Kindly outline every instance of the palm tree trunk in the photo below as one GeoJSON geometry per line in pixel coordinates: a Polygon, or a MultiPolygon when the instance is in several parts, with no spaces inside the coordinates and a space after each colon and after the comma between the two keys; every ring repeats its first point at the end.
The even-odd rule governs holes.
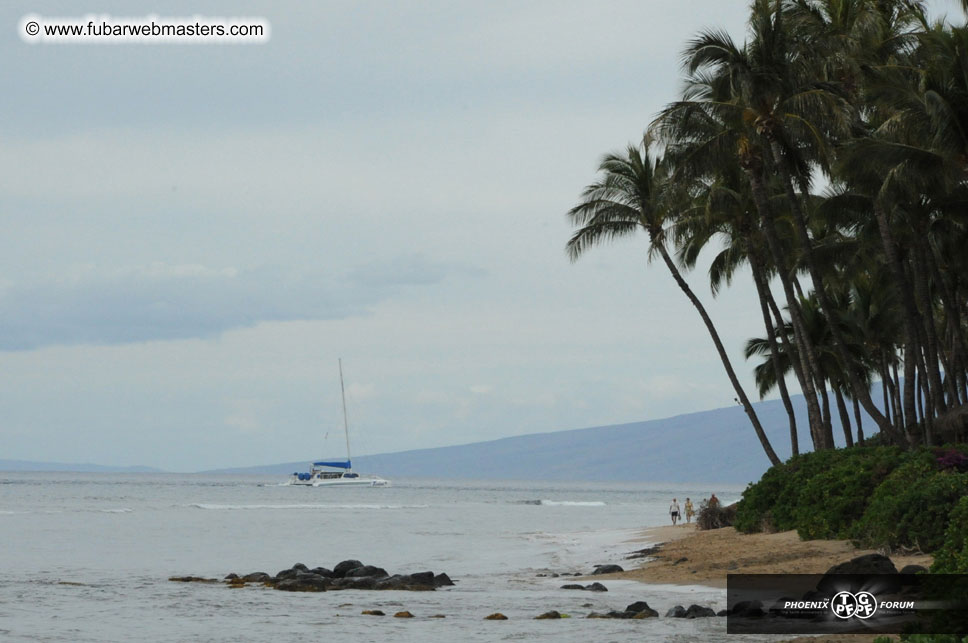
{"type": "Polygon", "coordinates": [[[922,238],[915,241],[914,247],[913,266],[915,294],[920,304],[924,331],[926,352],[925,359],[925,366],[928,376],[926,382],[929,386],[930,415],[934,417],[946,411],[947,407],[944,400],[944,389],[942,384],[939,366],[939,356],[935,320],[927,276],[926,253],[922,235],[915,235],[922,238]]]}
{"type": "Polygon", "coordinates": [[[905,275],[904,268],[897,252],[892,233],[883,205],[875,199],[874,210],[885,256],[894,277],[893,281],[898,299],[901,303],[905,337],[904,352],[904,375],[903,408],[905,417],[903,426],[910,424],[915,415],[914,383],[915,355],[917,348],[917,314],[911,290],[905,275]]]}
{"type": "Polygon", "coordinates": [[[854,444],[849,414],[844,401],[843,395],[838,386],[834,386],[834,392],[839,414],[842,424],[842,429],[844,433],[847,447],[853,447],[854,444]]]}
{"type": "MultiPolygon", "coordinates": [[[[898,431],[902,431],[911,417],[913,417],[913,405],[910,416],[906,416],[907,409],[902,402],[901,397],[901,389],[897,364],[895,359],[891,364],[893,379],[893,384],[894,400],[896,415],[899,421],[898,431]]],[[[913,374],[912,376],[912,392],[913,390],[913,374]]],[[[913,395],[912,397],[912,405],[913,403],[913,395]]]]}
{"type": "Polygon", "coordinates": [[[844,339],[836,319],[837,312],[827,294],[813,250],[805,217],[798,198],[794,191],[792,179],[786,165],[780,161],[782,156],[777,142],[773,139],[769,147],[771,151],[773,164],[780,172],[786,194],[792,210],[800,242],[803,247],[807,264],[820,305],[828,320],[836,353],[843,367],[854,395],[860,402],[882,431],[889,435],[893,432],[893,427],[872,401],[870,391],[857,376],[855,365],[849,357],[844,339]]]}
{"type": "Polygon", "coordinates": [[[878,371],[881,379],[882,398],[885,415],[889,420],[893,421],[893,415],[888,395],[888,387],[887,383],[890,376],[886,361],[883,355],[883,351],[879,351],[879,362],[880,362],[878,371]]]}
{"type": "MultiPolygon", "coordinates": [[[[771,353],[771,359],[782,401],[788,416],[791,446],[791,452],[794,457],[799,454],[798,438],[795,412],[786,385],[785,376],[780,360],[780,352],[774,327],[767,302],[767,295],[768,285],[764,283],[765,279],[757,249],[754,247],[748,236],[746,240],[747,253],[757,292],[771,353]]],[[[795,361],[794,356],[790,352],[789,355],[791,364],[795,361]]]]}
{"type": "Polygon", "coordinates": [[[831,409],[830,404],[829,397],[825,381],[820,381],[816,384],[822,392],[822,406],[823,428],[824,432],[822,437],[825,450],[834,448],[832,429],[831,409]]]}
{"type": "Polygon", "coordinates": [[[815,450],[823,450],[823,420],[817,392],[812,378],[819,373],[815,352],[806,331],[799,306],[799,302],[794,292],[787,266],[787,262],[777,237],[772,212],[763,180],[756,167],[747,169],[753,198],[761,220],[761,226],[776,267],[785,294],[794,332],[794,340],[798,346],[797,354],[800,358],[803,375],[801,385],[806,403],[811,436],[815,450]]]}
{"type": "Polygon", "coordinates": [[[782,463],[773,449],[756,413],[736,375],[717,331],[705,308],[684,279],[665,248],[664,243],[656,239],[656,234],[650,229],[650,238],[654,247],[658,249],[662,258],[679,287],[698,311],[712,339],[732,385],[741,403],[753,426],[755,432],[771,464],[775,466],[782,463]]]}
{"type": "Polygon", "coordinates": [[[856,399],[852,399],[852,401],[857,429],[857,442],[860,446],[864,446],[864,438],[862,418],[859,404],[856,399]]]}

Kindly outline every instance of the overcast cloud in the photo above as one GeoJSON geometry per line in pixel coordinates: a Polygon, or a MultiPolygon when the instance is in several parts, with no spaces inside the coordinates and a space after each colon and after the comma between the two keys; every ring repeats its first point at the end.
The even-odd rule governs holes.
{"type": "MultiPolygon", "coordinates": [[[[11,2],[1,6],[0,178],[0,458],[138,464],[185,470],[340,456],[342,446],[324,436],[340,423],[336,359],[344,358],[356,454],[377,453],[661,417],[732,404],[733,395],[700,321],[659,265],[647,269],[644,239],[593,250],[578,264],[569,264],[563,249],[571,231],[563,215],[594,176],[600,155],[634,142],[679,87],[678,55],[686,39],[705,26],[723,27],[741,40],[747,3],[700,0],[677,2],[357,2],[329,0],[315,3],[165,2],[163,15],[262,16],[272,24],[272,38],[266,45],[28,45],[14,29],[24,14],[140,16],[161,11],[155,3],[11,2]]],[[[711,300],[702,268],[689,278],[709,305],[744,382],[752,380],[740,348],[759,328],[752,290],[742,278],[718,300],[711,300]]],[[[957,13],[957,2],[930,5],[957,13]]]]}

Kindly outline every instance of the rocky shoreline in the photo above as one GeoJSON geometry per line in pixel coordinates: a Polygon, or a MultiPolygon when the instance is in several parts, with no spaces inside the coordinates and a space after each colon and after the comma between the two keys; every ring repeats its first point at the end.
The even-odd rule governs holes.
{"type": "MultiPolygon", "coordinates": [[[[369,590],[428,591],[455,584],[446,573],[423,572],[391,575],[383,568],[352,559],[341,562],[331,569],[323,567],[309,568],[306,564],[298,563],[273,575],[261,571],[244,574],[230,573],[221,579],[190,575],[168,577],[170,582],[220,584],[232,588],[258,586],[292,592],[322,592],[348,589],[369,590]]],[[[597,619],[642,619],[659,617],[659,613],[645,601],[636,601],[624,609],[590,613],[584,618],[597,619]]],[[[666,612],[665,617],[690,619],[726,615],[725,611],[716,612],[711,608],[698,605],[683,606],[677,605],[666,612]]],[[[596,582],[589,585],[562,585],[563,590],[576,589],[597,592],[608,592],[607,587],[596,582]]],[[[532,618],[537,620],[571,618],[568,614],[550,610],[532,618]]],[[[616,565],[599,565],[591,574],[596,575],[619,572],[623,569],[616,565]]],[[[504,614],[497,612],[486,616],[484,620],[508,620],[504,614]]],[[[386,616],[382,610],[371,609],[362,611],[363,615],[386,616]]],[[[406,610],[392,615],[398,618],[414,618],[413,614],[406,610]]],[[[445,618],[443,614],[435,614],[430,618],[445,618]]]]}
{"type": "Polygon", "coordinates": [[[273,575],[260,571],[241,575],[231,572],[222,580],[193,576],[171,576],[168,581],[180,582],[223,583],[232,588],[239,588],[255,584],[283,591],[302,592],[319,592],[349,589],[375,590],[430,591],[455,584],[447,574],[429,571],[410,574],[389,574],[384,568],[365,564],[358,560],[351,559],[340,562],[332,569],[321,567],[310,568],[304,564],[298,563],[273,575]]]}

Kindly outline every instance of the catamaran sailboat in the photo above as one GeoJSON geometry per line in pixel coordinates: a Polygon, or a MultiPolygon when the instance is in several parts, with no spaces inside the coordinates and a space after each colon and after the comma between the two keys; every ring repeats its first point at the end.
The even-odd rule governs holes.
{"type": "Polygon", "coordinates": [[[306,473],[294,472],[287,483],[293,485],[318,487],[329,486],[360,486],[385,487],[391,485],[388,480],[372,475],[361,475],[352,471],[345,396],[345,389],[340,358],[339,365],[341,390],[347,457],[345,461],[321,461],[312,463],[310,472],[306,473]]]}

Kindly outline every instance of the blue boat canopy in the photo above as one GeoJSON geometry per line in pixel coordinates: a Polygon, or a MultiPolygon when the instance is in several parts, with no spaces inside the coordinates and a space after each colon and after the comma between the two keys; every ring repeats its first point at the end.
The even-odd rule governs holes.
{"type": "Polygon", "coordinates": [[[314,462],[312,466],[324,466],[340,468],[347,469],[351,469],[351,462],[348,460],[344,461],[326,461],[314,462]]]}

